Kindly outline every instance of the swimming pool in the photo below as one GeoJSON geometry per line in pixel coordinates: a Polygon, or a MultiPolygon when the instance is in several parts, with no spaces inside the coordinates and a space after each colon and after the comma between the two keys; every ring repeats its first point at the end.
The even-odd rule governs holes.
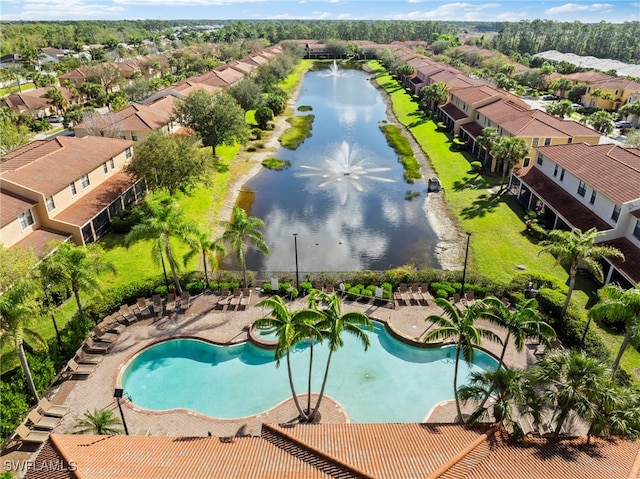
{"type": "MultiPolygon", "coordinates": [[[[156,344],[142,351],[129,362],[120,377],[122,387],[135,405],[152,410],[188,409],[219,418],[236,418],[260,413],[291,397],[285,360],[276,369],[272,351],[261,349],[248,343],[231,346],[219,346],[195,339],[175,339],[156,344]]],[[[345,346],[333,354],[326,393],[342,405],[352,422],[420,422],[437,402],[453,398],[454,347],[434,348],[420,348],[403,343],[391,337],[380,323],[374,323],[374,331],[369,334],[371,345],[367,352],[354,337],[344,334],[345,346]]],[[[300,344],[290,352],[297,394],[306,392],[309,346],[300,344]]],[[[313,392],[319,392],[328,352],[326,345],[315,345],[314,353],[313,392]]],[[[497,367],[497,360],[476,349],[474,371],[497,367]]],[[[470,368],[461,360],[459,375],[460,385],[469,376],[470,368]]]]}

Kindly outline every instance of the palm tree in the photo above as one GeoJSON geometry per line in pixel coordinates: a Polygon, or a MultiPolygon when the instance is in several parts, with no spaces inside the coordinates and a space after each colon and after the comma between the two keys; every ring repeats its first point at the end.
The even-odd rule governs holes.
{"type": "Polygon", "coordinates": [[[25,280],[16,282],[11,288],[0,295],[0,343],[4,347],[8,343],[16,350],[29,387],[36,401],[40,399],[35,386],[24,349],[24,338],[46,349],[48,343],[37,331],[29,327],[38,314],[38,304],[35,300],[35,282],[25,280]]]}
{"type": "Polygon", "coordinates": [[[301,407],[294,387],[290,358],[290,349],[305,338],[311,338],[311,342],[316,338],[321,340],[322,336],[315,326],[316,322],[322,318],[321,312],[313,309],[304,309],[291,312],[284,300],[278,294],[256,303],[257,307],[266,307],[271,309],[270,316],[258,319],[252,324],[256,328],[266,328],[275,327],[278,340],[274,355],[276,362],[276,366],[279,366],[282,355],[286,356],[289,383],[295,405],[302,420],[308,420],[308,407],[306,414],[301,407]]]}
{"type": "Polygon", "coordinates": [[[640,338],[640,283],[631,289],[625,290],[616,285],[605,285],[599,292],[600,300],[597,304],[593,306],[589,312],[590,316],[598,320],[606,318],[613,321],[625,322],[625,335],[615,360],[612,366],[613,374],[617,371],[621,359],[630,341],[634,338],[640,338]]]}
{"type": "Polygon", "coordinates": [[[498,132],[497,128],[493,127],[487,127],[482,130],[482,134],[476,138],[476,142],[480,148],[482,148],[485,152],[482,159],[485,164],[487,159],[487,157],[491,154],[494,144],[498,137],[498,132]]]}
{"type": "Polygon", "coordinates": [[[209,289],[209,284],[207,262],[211,262],[212,268],[215,270],[217,266],[217,254],[226,255],[226,248],[217,240],[211,240],[211,232],[207,230],[198,230],[189,240],[189,249],[183,258],[184,265],[186,268],[188,262],[197,254],[201,254],[204,268],[205,285],[205,289],[209,289]]]}
{"type": "Polygon", "coordinates": [[[425,320],[435,323],[438,327],[429,331],[424,338],[424,342],[441,340],[456,339],[456,353],[453,386],[457,412],[459,421],[465,423],[462,415],[457,385],[460,355],[468,364],[473,363],[474,347],[480,345],[482,338],[501,343],[500,338],[492,331],[474,326],[475,321],[481,317],[487,308],[483,301],[477,301],[461,313],[452,303],[443,298],[436,298],[435,302],[443,311],[443,315],[430,315],[425,320]]]}
{"type": "Polygon", "coordinates": [[[608,380],[610,376],[607,368],[597,360],[588,356],[584,352],[566,350],[545,356],[534,365],[529,372],[534,382],[544,388],[542,396],[554,410],[555,426],[554,434],[559,435],[566,421],[572,413],[589,424],[596,418],[599,405],[608,380]]]}
{"type": "Polygon", "coordinates": [[[514,165],[527,156],[529,150],[523,138],[515,137],[499,137],[495,140],[491,150],[491,153],[495,159],[501,163],[502,167],[501,188],[504,186],[504,179],[507,171],[511,171],[514,165]]]}
{"type": "Polygon", "coordinates": [[[74,431],[75,434],[83,434],[88,433],[96,435],[114,435],[121,434],[123,431],[115,426],[120,424],[120,421],[111,410],[99,409],[94,409],[93,412],[85,411],[83,419],[79,420],[74,431]]]}
{"type": "Polygon", "coordinates": [[[355,336],[361,343],[366,351],[370,344],[368,336],[362,328],[365,328],[370,331],[373,330],[373,324],[366,314],[357,311],[345,313],[344,316],[341,312],[341,301],[338,296],[321,292],[318,292],[316,298],[320,301],[327,304],[326,308],[321,311],[323,318],[317,325],[317,327],[328,341],[329,352],[323,378],[320,394],[314,408],[309,417],[309,421],[313,421],[320,407],[324,394],[333,353],[343,346],[344,342],[342,337],[345,332],[355,336]]]}
{"type": "Polygon", "coordinates": [[[616,384],[611,377],[601,388],[601,394],[597,401],[596,406],[595,414],[590,424],[587,436],[589,441],[592,435],[615,435],[625,437],[638,437],[640,434],[640,398],[637,393],[631,389],[616,384]]]}
{"type": "Polygon", "coordinates": [[[55,284],[64,284],[71,287],[73,292],[80,315],[85,314],[80,296],[80,291],[100,293],[100,274],[107,272],[116,273],[115,265],[105,258],[103,249],[95,243],[84,246],[77,246],[70,242],[66,242],[59,245],[55,251],[43,260],[40,266],[41,273],[47,282],[55,284]]]}
{"type": "Polygon", "coordinates": [[[499,367],[504,366],[504,358],[509,341],[513,336],[516,349],[519,353],[524,349],[526,338],[536,338],[548,344],[549,340],[555,338],[556,334],[553,328],[545,322],[538,312],[536,300],[532,298],[515,305],[515,310],[510,310],[500,299],[493,297],[484,298],[485,303],[489,308],[487,319],[503,327],[507,330],[507,334],[503,342],[503,346],[499,360],[499,367]]]}
{"type": "Polygon", "coordinates": [[[151,252],[152,260],[157,264],[164,263],[165,256],[170,267],[177,294],[181,294],[182,290],[177,272],[178,264],[174,256],[170,239],[175,238],[188,244],[197,233],[197,228],[194,222],[187,219],[183,211],[177,208],[176,204],[171,199],[161,202],[146,202],[145,204],[150,214],[142,222],[134,226],[124,239],[124,244],[128,247],[132,244],[144,240],[151,240],[151,252]]]}
{"type": "Polygon", "coordinates": [[[263,238],[261,230],[265,226],[263,221],[258,218],[252,217],[248,217],[246,212],[242,208],[235,206],[232,212],[232,217],[231,221],[221,223],[225,226],[225,230],[221,238],[223,242],[228,243],[235,254],[243,270],[243,274],[244,286],[247,287],[247,280],[245,258],[245,251],[248,241],[261,252],[266,255],[270,255],[270,250],[263,238]]]}
{"type": "Polygon", "coordinates": [[[448,93],[446,85],[444,82],[438,82],[421,88],[419,95],[422,108],[427,108],[434,111],[437,106],[447,101],[448,97],[448,93]]]}
{"type": "Polygon", "coordinates": [[[54,87],[45,93],[45,97],[51,100],[51,104],[55,107],[57,113],[59,114],[65,110],[69,103],[62,93],[58,88],[54,87]]]}
{"type": "Polygon", "coordinates": [[[561,319],[565,315],[574,289],[578,268],[581,264],[591,272],[600,283],[604,279],[601,265],[598,260],[607,257],[615,257],[624,259],[624,255],[616,248],[608,246],[598,246],[594,244],[597,237],[603,235],[595,227],[583,232],[575,227],[572,231],[554,230],[549,232],[546,239],[540,243],[544,248],[537,254],[549,253],[556,257],[557,263],[566,263],[569,267],[570,280],[566,299],[561,312],[561,319]]]}

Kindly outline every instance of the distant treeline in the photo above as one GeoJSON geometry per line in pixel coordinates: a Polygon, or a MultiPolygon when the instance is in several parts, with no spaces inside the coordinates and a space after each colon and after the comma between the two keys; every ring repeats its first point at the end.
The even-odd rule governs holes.
{"type": "Polygon", "coordinates": [[[510,54],[514,52],[534,54],[545,50],[556,50],[566,53],[570,52],[579,55],[588,55],[600,58],[609,58],[631,63],[640,63],[640,22],[627,22],[619,24],[602,22],[598,23],[560,22],[545,20],[533,20],[535,21],[507,22],[503,23],[498,36],[494,38],[493,44],[495,48],[506,54],[510,54]]]}
{"type": "Polygon", "coordinates": [[[164,37],[189,43],[204,41],[213,42],[263,38],[273,44],[287,39],[346,40],[368,40],[380,43],[411,40],[432,41],[436,35],[449,34],[454,36],[469,32],[485,33],[499,31],[493,42],[493,47],[505,53],[533,54],[550,49],[635,63],[640,60],[640,22],[628,22],[620,24],[602,22],[593,24],[576,22],[558,22],[545,20],[510,22],[363,21],[273,20],[239,21],[202,20],[124,20],[118,21],[4,22],[0,24],[0,54],[17,53],[29,49],[47,46],[76,49],[85,44],[113,45],[121,42],[138,43],[145,39],[152,40],[164,37]],[[222,25],[216,30],[196,29],[192,27],[222,25]],[[179,35],[174,31],[174,27],[187,27],[179,35]]]}

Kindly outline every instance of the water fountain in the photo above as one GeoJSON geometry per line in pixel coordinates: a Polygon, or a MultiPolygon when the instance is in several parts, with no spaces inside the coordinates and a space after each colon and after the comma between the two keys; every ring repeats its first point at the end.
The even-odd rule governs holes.
{"type": "Polygon", "coordinates": [[[330,67],[330,76],[339,76],[340,73],[339,68],[337,64],[337,62],[334,58],[333,62],[330,67]]]}

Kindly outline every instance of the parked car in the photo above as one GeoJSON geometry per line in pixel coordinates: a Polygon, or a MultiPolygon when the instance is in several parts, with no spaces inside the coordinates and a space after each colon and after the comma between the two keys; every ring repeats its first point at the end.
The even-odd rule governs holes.
{"type": "Polygon", "coordinates": [[[584,106],[582,104],[578,103],[572,103],[572,108],[577,109],[582,109],[584,106]]]}
{"type": "Polygon", "coordinates": [[[633,126],[633,124],[631,122],[627,121],[617,121],[613,123],[616,128],[632,128],[633,126]]]}
{"type": "Polygon", "coordinates": [[[541,97],[542,100],[549,101],[558,100],[559,98],[558,96],[551,94],[546,94],[541,97]]]}
{"type": "Polygon", "coordinates": [[[64,119],[62,116],[58,115],[52,115],[45,118],[52,123],[60,123],[64,121],[64,119]]]}

